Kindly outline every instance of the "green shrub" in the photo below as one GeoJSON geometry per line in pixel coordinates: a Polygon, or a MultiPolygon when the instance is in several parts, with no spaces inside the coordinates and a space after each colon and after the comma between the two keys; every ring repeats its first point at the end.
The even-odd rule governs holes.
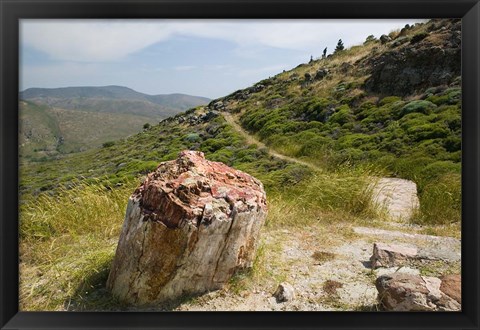
{"type": "Polygon", "coordinates": [[[387,104],[390,104],[399,101],[403,100],[400,97],[396,96],[388,96],[386,97],[385,97],[378,102],[378,106],[383,106],[387,104]]]}
{"type": "Polygon", "coordinates": [[[334,123],[336,123],[340,125],[343,125],[354,120],[354,117],[348,105],[341,105],[334,114],[330,117],[329,122],[334,123]]]}
{"type": "Polygon", "coordinates": [[[424,100],[416,100],[409,103],[402,108],[399,114],[399,117],[402,117],[408,114],[417,112],[418,113],[429,114],[433,111],[432,110],[436,108],[436,106],[434,103],[424,100]]]}
{"type": "Polygon", "coordinates": [[[430,139],[443,138],[447,137],[449,134],[449,130],[443,125],[436,123],[430,123],[421,125],[411,127],[407,129],[407,133],[412,136],[413,140],[418,141],[430,139]]]}
{"type": "Polygon", "coordinates": [[[191,143],[200,141],[201,139],[199,135],[199,134],[194,133],[190,133],[185,136],[185,139],[186,141],[191,143]]]}

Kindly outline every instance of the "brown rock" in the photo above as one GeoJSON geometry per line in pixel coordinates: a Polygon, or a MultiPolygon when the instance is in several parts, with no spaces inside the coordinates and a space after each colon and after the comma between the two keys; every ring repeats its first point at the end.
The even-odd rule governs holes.
{"type": "Polygon", "coordinates": [[[461,303],[461,276],[459,275],[446,275],[448,276],[443,276],[441,279],[441,283],[440,290],[445,294],[459,303],[461,303]]]}
{"type": "Polygon", "coordinates": [[[377,278],[376,283],[376,287],[379,293],[379,300],[386,310],[393,311],[458,311],[462,307],[459,303],[445,294],[440,290],[441,280],[434,277],[424,277],[417,275],[412,275],[404,273],[396,273],[389,275],[384,275],[377,278]]]}
{"type": "Polygon", "coordinates": [[[186,295],[198,294],[221,288],[236,271],[252,266],[260,229],[266,217],[266,197],[262,183],[246,173],[231,168],[222,163],[207,161],[202,152],[190,151],[182,151],[177,160],[162,163],[151,173],[129,199],[126,215],[113,264],[107,282],[107,286],[117,298],[128,303],[140,305],[171,301],[186,295]]]}
{"type": "Polygon", "coordinates": [[[385,267],[393,267],[405,265],[410,261],[416,258],[418,252],[416,248],[398,245],[392,245],[380,243],[374,243],[373,249],[373,253],[370,259],[372,268],[385,267]]]}

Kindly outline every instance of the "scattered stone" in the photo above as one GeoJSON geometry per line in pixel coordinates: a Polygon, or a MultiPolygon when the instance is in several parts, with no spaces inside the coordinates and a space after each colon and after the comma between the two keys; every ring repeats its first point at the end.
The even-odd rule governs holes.
{"type": "Polygon", "coordinates": [[[388,35],[383,34],[380,38],[381,44],[384,44],[392,40],[391,39],[388,35]]]}
{"type": "Polygon", "coordinates": [[[224,103],[221,101],[217,101],[219,102],[215,102],[213,105],[213,108],[216,110],[223,110],[224,108],[224,103]]]}
{"type": "Polygon", "coordinates": [[[458,273],[457,275],[449,275],[441,277],[441,283],[440,290],[445,294],[459,303],[461,303],[461,277],[458,273]]]}
{"type": "Polygon", "coordinates": [[[323,68],[321,69],[320,69],[316,72],[315,77],[316,80],[321,80],[328,75],[329,72],[328,69],[323,68]]]}
{"type": "Polygon", "coordinates": [[[284,283],[280,283],[273,295],[276,299],[277,303],[285,302],[294,300],[295,298],[295,292],[293,286],[286,282],[282,282],[284,283]]]}
{"type": "Polygon", "coordinates": [[[410,261],[414,260],[417,256],[418,252],[417,248],[398,245],[392,245],[380,243],[374,243],[373,248],[373,253],[370,259],[372,268],[374,269],[380,267],[396,267],[406,265],[410,261]]]}
{"type": "Polygon", "coordinates": [[[148,175],[143,184],[135,190],[128,202],[125,220],[116,253],[107,283],[107,288],[120,300],[131,304],[142,305],[172,301],[186,295],[194,295],[222,288],[236,271],[252,266],[260,229],[266,217],[266,196],[261,182],[246,173],[231,168],[222,163],[205,160],[203,153],[195,151],[183,151],[176,160],[161,163],[156,170],[148,175]]]}
{"type": "Polygon", "coordinates": [[[385,275],[378,277],[375,284],[379,294],[377,297],[386,310],[391,311],[457,311],[461,309],[461,305],[456,301],[445,294],[440,290],[441,280],[434,277],[424,277],[416,275],[412,275],[403,273],[396,273],[389,275],[385,275]]]}

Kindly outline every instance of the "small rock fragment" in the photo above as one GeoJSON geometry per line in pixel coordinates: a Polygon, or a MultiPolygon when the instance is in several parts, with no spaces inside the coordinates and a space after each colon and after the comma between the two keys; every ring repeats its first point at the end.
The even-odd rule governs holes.
{"type": "Polygon", "coordinates": [[[275,292],[273,295],[276,299],[277,303],[291,301],[296,298],[295,297],[295,292],[293,286],[288,283],[284,282],[280,283],[275,292]]]}

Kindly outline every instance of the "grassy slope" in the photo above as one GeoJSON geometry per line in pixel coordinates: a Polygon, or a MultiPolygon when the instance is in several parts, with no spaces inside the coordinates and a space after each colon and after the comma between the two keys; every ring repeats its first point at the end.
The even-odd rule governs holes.
{"type": "MultiPolygon", "coordinates": [[[[220,161],[258,177],[265,185],[269,202],[269,213],[265,231],[275,230],[281,227],[302,228],[309,226],[334,227],[336,234],[347,237],[352,234],[350,228],[352,223],[384,225],[371,204],[367,181],[380,165],[386,170],[400,175],[404,173],[389,166],[388,162],[377,163],[368,158],[345,157],[336,146],[350,128],[337,122],[332,124],[314,120],[297,121],[295,108],[308,115],[311,101],[319,97],[328,98],[331,91],[349,77],[326,79],[323,83],[309,84],[306,89],[293,82],[280,83],[294,72],[300,76],[326,63],[319,61],[276,76],[277,81],[260,92],[254,93],[244,102],[229,104],[227,108],[241,114],[241,123],[271,147],[287,155],[322,164],[326,170],[317,172],[308,167],[270,157],[264,148],[251,145],[220,116],[202,121],[197,120],[203,109],[192,110],[128,138],[116,141],[114,145],[64,157],[55,161],[21,167],[21,247],[21,310],[74,310],[123,308],[103,289],[123,219],[127,198],[144,174],[154,169],[160,161],[173,160],[181,149],[202,150],[208,159],[220,161]],[[268,103],[277,98],[286,99],[281,107],[269,107],[268,103]],[[255,118],[264,123],[256,128],[247,119],[255,118]],[[285,125],[300,128],[285,132],[285,125]],[[337,139],[331,136],[331,132],[338,132],[337,139]],[[272,124],[281,125],[272,130],[272,124]]],[[[458,168],[448,166],[438,179],[422,186],[422,202],[453,210],[453,226],[426,226],[431,233],[459,234],[458,210],[455,203],[460,198],[459,191],[448,190],[459,185],[458,168]],[[445,191],[453,198],[453,202],[445,198],[445,191]],[[437,189],[428,189],[428,184],[433,184],[437,189]],[[426,192],[430,192],[430,199],[425,197],[426,192]]],[[[343,52],[329,59],[328,65],[339,65],[349,58],[359,59],[368,55],[375,45],[370,44],[343,52]]],[[[402,108],[415,98],[405,97],[386,103],[380,97],[372,99],[373,110],[395,102],[402,102],[402,108]]],[[[357,86],[345,89],[334,101],[337,108],[350,103],[340,101],[356,93],[357,86]]],[[[429,154],[418,145],[405,144],[404,148],[422,152],[429,163],[435,163],[439,154],[429,154]]],[[[392,165],[405,160],[415,160],[419,155],[405,153],[398,155],[392,165]]],[[[431,98],[439,104],[427,117],[441,115],[447,104],[431,98]]],[[[269,279],[278,279],[279,274],[263,273],[260,266],[254,276],[269,279]]],[[[346,115],[355,125],[360,121],[352,106],[346,115]]],[[[452,115],[455,120],[459,119],[459,103],[447,105],[455,108],[452,115]]],[[[360,151],[366,155],[373,151],[382,153],[382,149],[368,147],[360,151]]],[[[434,92],[431,96],[447,100],[451,97],[434,92]]],[[[258,257],[269,255],[268,248],[262,247],[258,257]]],[[[369,136],[385,132],[379,131],[360,133],[369,136]]],[[[405,168],[415,171],[417,167],[406,164],[405,168]]],[[[421,219],[429,219],[427,214],[422,210],[421,219]]],[[[406,131],[399,135],[413,134],[406,131]]],[[[370,146],[367,142],[359,146],[370,146]]]]}

